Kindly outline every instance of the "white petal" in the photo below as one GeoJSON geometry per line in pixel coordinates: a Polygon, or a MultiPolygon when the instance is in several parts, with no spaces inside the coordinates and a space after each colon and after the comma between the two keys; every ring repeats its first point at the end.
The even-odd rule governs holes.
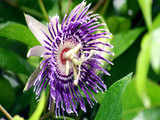
{"type": "Polygon", "coordinates": [[[47,39],[43,32],[45,32],[48,36],[49,34],[49,32],[47,27],[41,23],[31,16],[26,14],[24,14],[25,16],[26,21],[28,26],[34,35],[38,40],[41,44],[43,46],[47,44],[43,41],[45,40],[50,41],[48,40],[47,39]]]}
{"type": "Polygon", "coordinates": [[[38,56],[43,57],[44,55],[44,53],[49,52],[45,47],[41,46],[35,46],[31,48],[30,48],[27,54],[27,57],[34,56],[38,56]]]}

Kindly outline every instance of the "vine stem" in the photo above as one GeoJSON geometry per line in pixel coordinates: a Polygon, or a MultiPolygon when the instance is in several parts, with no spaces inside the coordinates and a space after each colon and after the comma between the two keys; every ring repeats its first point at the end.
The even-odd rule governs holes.
{"type": "Polygon", "coordinates": [[[107,10],[109,6],[109,3],[112,1],[110,0],[105,0],[104,5],[104,6],[101,11],[101,14],[104,15],[104,11],[106,15],[107,11],[107,10]]]}
{"type": "Polygon", "coordinates": [[[68,0],[68,6],[66,14],[67,13],[68,15],[69,11],[69,10],[71,6],[72,0],[68,0]]]}
{"type": "Polygon", "coordinates": [[[23,6],[19,6],[17,3],[10,0],[4,0],[4,2],[5,2],[11,6],[15,8],[17,8],[24,12],[30,13],[31,14],[42,19],[43,17],[43,19],[45,18],[41,15],[42,14],[37,11],[33,9],[23,6]]]}
{"type": "Polygon", "coordinates": [[[5,115],[9,120],[13,120],[12,116],[5,110],[5,107],[4,109],[0,103],[0,111],[5,114],[5,115]]]}
{"type": "Polygon", "coordinates": [[[91,9],[94,11],[95,11],[103,4],[105,0],[99,0],[96,5],[91,9]]]}
{"type": "Polygon", "coordinates": [[[44,16],[47,22],[49,22],[49,19],[48,14],[46,10],[42,0],[38,0],[39,2],[40,9],[41,9],[44,16]]]}

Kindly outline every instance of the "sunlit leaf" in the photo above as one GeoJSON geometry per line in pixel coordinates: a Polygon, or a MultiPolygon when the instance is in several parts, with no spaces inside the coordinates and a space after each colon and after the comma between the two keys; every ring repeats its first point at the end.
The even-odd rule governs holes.
{"type": "Polygon", "coordinates": [[[126,87],[128,83],[131,79],[132,77],[132,73],[129,74],[123,78],[112,85],[106,93],[103,99],[102,99],[98,101],[102,103],[101,104],[97,114],[95,120],[120,120],[122,111],[122,107],[121,100],[122,95],[125,90],[126,87]]]}
{"type": "Polygon", "coordinates": [[[125,31],[129,30],[130,26],[131,28],[131,24],[130,20],[124,17],[114,16],[110,17],[106,20],[106,21],[110,31],[112,32],[110,33],[114,33],[113,34],[125,31]]]}
{"type": "Polygon", "coordinates": [[[111,42],[112,45],[114,46],[113,51],[115,55],[114,58],[118,57],[119,56],[129,48],[138,37],[144,30],[144,28],[135,28],[137,29],[130,30],[126,32],[121,32],[123,33],[116,34],[111,42]]]}
{"type": "Polygon", "coordinates": [[[61,9],[59,9],[58,2],[60,0],[54,0],[54,3],[51,8],[48,12],[49,16],[54,17],[52,16],[59,15],[60,15],[61,9]]]}
{"type": "Polygon", "coordinates": [[[15,115],[13,118],[13,120],[23,120],[25,119],[19,116],[20,115],[15,115]]]}
{"type": "Polygon", "coordinates": [[[153,109],[148,109],[141,112],[132,120],[159,120],[160,116],[160,108],[151,108],[153,109]]]}
{"type": "Polygon", "coordinates": [[[160,13],[154,20],[152,28],[152,37],[151,52],[151,63],[154,71],[159,74],[160,72],[160,53],[159,55],[160,47],[160,33],[159,35],[160,31],[160,21],[159,23],[160,19],[160,13]]]}
{"type": "Polygon", "coordinates": [[[152,0],[138,0],[139,4],[141,8],[146,22],[148,29],[151,29],[152,23],[152,16],[151,12],[152,8],[152,0]]]}
{"type": "Polygon", "coordinates": [[[31,56],[31,57],[26,60],[32,65],[32,66],[36,68],[39,64],[41,60],[41,58],[36,56],[31,56]]]}
{"type": "Polygon", "coordinates": [[[154,20],[152,26],[152,30],[157,28],[160,27],[160,14],[158,14],[156,18],[154,20]]]}
{"type": "Polygon", "coordinates": [[[122,100],[122,106],[123,110],[122,114],[122,118],[126,120],[132,120],[133,117],[136,116],[139,111],[143,110],[144,106],[136,91],[135,81],[132,80],[127,86],[125,92],[123,93],[122,100]]]}
{"type": "Polygon", "coordinates": [[[160,73],[160,52],[159,54],[160,48],[160,26],[159,28],[153,31],[152,34],[152,42],[151,46],[152,44],[151,49],[151,60],[152,66],[155,71],[155,72],[160,73]]]}
{"type": "MultiPolygon", "coordinates": [[[[143,104],[137,93],[138,92],[135,92],[136,89],[135,82],[133,79],[127,86],[124,93],[122,99],[123,97],[122,101],[123,109],[122,119],[127,120],[133,120],[134,117],[138,115],[138,113],[146,109],[143,104]]],[[[158,95],[160,91],[160,86],[155,83],[151,82],[153,81],[147,80],[146,85],[147,86],[146,89],[147,92],[149,97],[150,97],[151,105],[151,107],[160,106],[160,101],[159,103],[160,97],[159,95],[158,95]]],[[[153,119],[148,119],[151,120],[153,119]]]]}
{"type": "Polygon", "coordinates": [[[35,46],[33,45],[38,45],[39,43],[28,28],[25,26],[21,24],[12,22],[9,22],[0,26],[0,37],[2,37],[10,39],[19,41],[23,43],[24,43],[30,47],[35,46]]]}
{"type": "Polygon", "coordinates": [[[142,41],[141,47],[141,51],[140,52],[137,60],[136,73],[136,88],[139,96],[142,100],[145,107],[150,107],[150,101],[147,95],[146,89],[146,85],[147,75],[149,67],[150,59],[150,48],[151,48],[150,44],[151,44],[150,42],[151,38],[150,34],[146,34],[148,35],[145,35],[142,41]]]}

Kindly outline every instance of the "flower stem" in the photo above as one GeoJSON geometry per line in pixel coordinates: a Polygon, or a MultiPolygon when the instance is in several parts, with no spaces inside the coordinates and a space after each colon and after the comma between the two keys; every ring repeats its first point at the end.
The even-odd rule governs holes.
{"type": "Polygon", "coordinates": [[[105,0],[99,0],[92,10],[95,11],[103,4],[105,0]]]}
{"type": "Polygon", "coordinates": [[[5,114],[5,115],[9,120],[13,120],[12,116],[0,105],[0,111],[5,114]]]}
{"type": "Polygon", "coordinates": [[[43,0],[37,0],[39,1],[39,5],[45,18],[48,23],[49,21],[49,19],[48,14],[46,10],[42,1],[43,0]]]}
{"type": "Polygon", "coordinates": [[[8,0],[4,0],[7,4],[15,8],[17,8],[24,12],[28,13],[37,17],[42,18],[40,19],[44,18],[41,14],[40,12],[39,14],[39,12],[35,10],[24,6],[20,6],[15,2],[8,0]]]}
{"type": "Polygon", "coordinates": [[[42,19],[44,19],[44,17],[40,14],[42,13],[40,13],[35,10],[28,8],[24,6],[22,6],[19,8],[23,11],[31,14],[42,19]]]}
{"type": "Polygon", "coordinates": [[[72,2],[72,0],[68,0],[68,6],[66,14],[67,13],[68,15],[72,2]]]}
{"type": "Polygon", "coordinates": [[[106,15],[107,11],[107,10],[109,6],[109,4],[111,0],[105,0],[104,6],[101,11],[101,13],[103,16],[105,12],[106,15]]]}
{"type": "Polygon", "coordinates": [[[60,10],[59,15],[62,21],[62,13],[63,15],[62,8],[62,0],[58,0],[58,4],[59,10],[60,10]]]}

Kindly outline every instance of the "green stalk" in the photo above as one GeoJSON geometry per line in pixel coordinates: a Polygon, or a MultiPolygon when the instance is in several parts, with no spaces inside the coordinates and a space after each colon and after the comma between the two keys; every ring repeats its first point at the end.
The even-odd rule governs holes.
{"type": "Polygon", "coordinates": [[[151,47],[150,43],[152,42],[152,36],[151,32],[152,22],[152,13],[151,15],[152,9],[152,0],[138,0],[138,2],[142,11],[143,15],[145,19],[146,24],[148,28],[148,32],[143,38],[141,44],[141,50],[138,57],[137,61],[136,70],[136,86],[137,92],[143,103],[146,108],[150,108],[151,104],[150,98],[149,97],[147,93],[146,83],[147,81],[147,77],[149,69],[150,59],[150,53],[151,47]]]}
{"type": "Polygon", "coordinates": [[[4,0],[7,4],[11,6],[19,9],[24,12],[28,13],[32,15],[40,18],[45,18],[41,15],[42,14],[37,11],[33,9],[23,6],[19,6],[17,3],[10,0],[4,0]]]}
{"type": "Polygon", "coordinates": [[[107,13],[107,11],[109,4],[111,0],[106,0],[104,4],[104,6],[101,11],[101,14],[104,15],[104,12],[107,13]]]}
{"type": "Polygon", "coordinates": [[[39,5],[42,12],[47,22],[49,22],[49,19],[48,14],[46,10],[42,1],[43,0],[37,0],[39,1],[39,5]]]}
{"type": "Polygon", "coordinates": [[[43,18],[44,20],[44,17],[40,14],[42,13],[37,12],[37,11],[24,6],[23,6],[19,8],[23,11],[31,14],[42,19],[43,18]]]}
{"type": "Polygon", "coordinates": [[[150,34],[146,34],[143,39],[141,45],[141,50],[138,57],[137,61],[136,70],[136,86],[137,92],[139,96],[142,100],[143,103],[146,108],[150,108],[151,105],[149,97],[147,94],[147,89],[146,91],[147,87],[146,89],[147,76],[149,68],[150,58],[150,46],[151,36],[150,34]]]}

